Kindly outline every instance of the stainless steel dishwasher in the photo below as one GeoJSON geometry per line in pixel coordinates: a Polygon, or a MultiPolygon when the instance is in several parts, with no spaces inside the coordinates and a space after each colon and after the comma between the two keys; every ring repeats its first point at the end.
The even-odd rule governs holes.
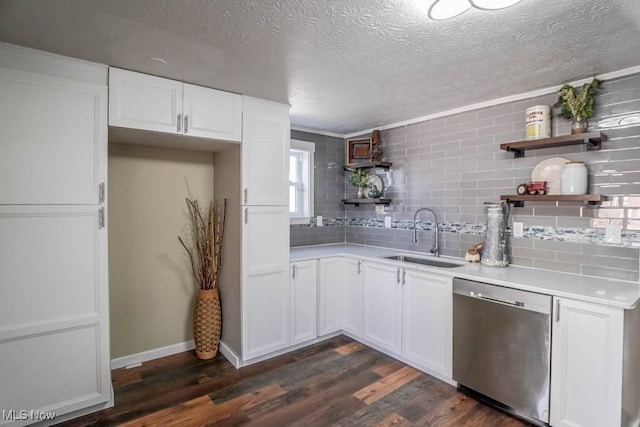
{"type": "Polygon", "coordinates": [[[549,423],[550,353],[552,296],[454,278],[453,291],[453,379],[458,382],[461,391],[539,425],[549,423]]]}

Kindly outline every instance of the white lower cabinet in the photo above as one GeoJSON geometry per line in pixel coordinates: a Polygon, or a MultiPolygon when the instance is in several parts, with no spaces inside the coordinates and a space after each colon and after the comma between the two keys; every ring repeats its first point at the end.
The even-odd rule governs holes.
{"type": "Polygon", "coordinates": [[[333,257],[320,259],[319,264],[318,287],[318,335],[321,336],[340,331],[342,328],[342,304],[344,292],[343,263],[343,258],[339,257],[333,257]]]}
{"type": "Polygon", "coordinates": [[[343,268],[343,287],[342,292],[344,304],[343,303],[342,317],[343,321],[342,326],[343,330],[358,338],[362,336],[362,309],[363,287],[363,275],[362,273],[363,261],[358,259],[346,258],[342,258],[343,268]]]}
{"type": "Polygon", "coordinates": [[[290,266],[290,278],[290,344],[291,346],[315,339],[317,336],[317,308],[318,304],[317,275],[317,260],[309,260],[307,261],[293,262],[290,266]]]}
{"type": "Polygon", "coordinates": [[[404,269],[403,275],[402,338],[402,355],[407,359],[423,367],[441,374],[450,379],[452,374],[452,278],[435,274],[409,269],[404,269]]]}
{"type": "Polygon", "coordinates": [[[555,427],[588,427],[621,426],[623,379],[623,348],[624,310],[620,308],[610,307],[562,298],[555,298],[555,314],[552,338],[551,395],[550,424],[555,427]]]}
{"type": "Polygon", "coordinates": [[[401,354],[402,306],[402,268],[365,261],[363,265],[363,329],[362,338],[391,352],[397,354],[401,354]]]}

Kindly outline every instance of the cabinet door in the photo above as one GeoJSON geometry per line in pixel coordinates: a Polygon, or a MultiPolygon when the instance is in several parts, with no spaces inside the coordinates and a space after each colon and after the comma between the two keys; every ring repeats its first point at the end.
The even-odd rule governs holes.
{"type": "Polygon", "coordinates": [[[243,208],[242,265],[243,278],[242,289],[242,298],[243,312],[242,321],[243,361],[287,347],[289,343],[289,221],[288,207],[272,207],[247,207],[243,208]]]}
{"type": "Polygon", "coordinates": [[[290,272],[291,281],[290,286],[290,345],[294,345],[317,338],[317,297],[318,293],[317,286],[317,260],[304,261],[291,263],[290,272]]]}
{"type": "Polygon", "coordinates": [[[214,139],[240,142],[242,129],[242,97],[239,95],[184,83],[183,88],[183,103],[184,125],[183,130],[185,135],[214,139]]]}
{"type": "Polygon", "coordinates": [[[404,357],[426,368],[442,374],[450,378],[452,373],[452,278],[405,268],[403,279],[403,322],[402,353],[404,357]]]}
{"type": "Polygon", "coordinates": [[[610,307],[562,298],[555,298],[555,321],[553,325],[552,345],[551,393],[550,424],[555,427],[568,426],[621,426],[623,341],[624,314],[622,309],[610,307]]]}
{"type": "Polygon", "coordinates": [[[114,68],[109,68],[109,125],[113,126],[177,134],[182,134],[182,86],[181,82],[114,68]]]}
{"type": "Polygon", "coordinates": [[[281,104],[277,104],[252,98],[244,97],[243,102],[242,172],[243,205],[273,205],[288,206],[289,202],[288,191],[289,158],[290,136],[289,107],[281,104]]]}
{"type": "Polygon", "coordinates": [[[0,301],[0,382],[0,408],[7,410],[49,410],[60,415],[108,401],[111,397],[107,276],[107,230],[99,225],[99,206],[0,206],[0,282],[2,286],[0,301]]]}
{"type": "Polygon", "coordinates": [[[0,204],[99,204],[99,184],[106,181],[107,135],[106,119],[107,99],[107,86],[69,80],[0,67],[0,183],[0,204]]]}
{"type": "Polygon", "coordinates": [[[349,258],[343,258],[343,289],[342,293],[344,297],[343,312],[343,329],[356,337],[360,337],[362,333],[362,262],[363,261],[349,258]]]}
{"type": "Polygon", "coordinates": [[[401,277],[402,269],[386,265],[380,265],[367,261],[363,262],[363,338],[396,354],[401,354],[402,301],[402,292],[401,277]]]}
{"type": "Polygon", "coordinates": [[[343,269],[342,258],[338,257],[332,257],[319,260],[319,286],[318,333],[320,336],[339,331],[342,329],[342,316],[341,303],[343,299],[343,269]]]}

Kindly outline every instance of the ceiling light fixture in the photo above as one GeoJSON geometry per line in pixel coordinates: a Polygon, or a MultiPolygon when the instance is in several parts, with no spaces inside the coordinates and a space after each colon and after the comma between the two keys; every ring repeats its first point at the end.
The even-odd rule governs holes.
{"type": "Polygon", "coordinates": [[[479,9],[488,10],[495,10],[507,8],[512,6],[520,2],[522,0],[469,0],[471,4],[475,7],[479,9]]]}
{"type": "Polygon", "coordinates": [[[523,0],[437,0],[428,8],[428,17],[434,20],[444,20],[452,18],[461,14],[474,7],[483,10],[497,10],[510,7],[518,3],[523,0]]]}

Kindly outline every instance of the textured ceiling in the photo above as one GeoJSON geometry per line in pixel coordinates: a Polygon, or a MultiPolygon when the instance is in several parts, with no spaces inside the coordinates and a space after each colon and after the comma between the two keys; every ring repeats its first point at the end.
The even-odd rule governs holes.
{"type": "Polygon", "coordinates": [[[341,133],[349,133],[509,95],[525,92],[640,64],[640,0],[525,0],[510,9],[495,11],[471,10],[451,20],[435,22],[426,18],[426,1],[414,0],[0,0],[0,40],[34,48],[290,104],[293,125],[341,133]],[[150,57],[164,58],[169,64],[152,61],[150,57]]]}

